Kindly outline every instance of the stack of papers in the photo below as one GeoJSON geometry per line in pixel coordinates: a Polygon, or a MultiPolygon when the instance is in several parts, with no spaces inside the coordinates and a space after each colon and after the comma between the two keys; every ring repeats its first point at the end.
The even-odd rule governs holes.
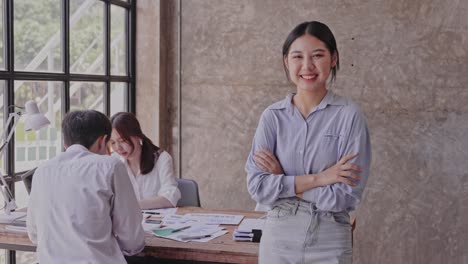
{"type": "Polygon", "coordinates": [[[8,224],[4,227],[6,231],[16,233],[27,233],[26,222],[26,212],[12,212],[9,214],[0,214],[0,223],[4,224],[8,224]]]}
{"type": "Polygon", "coordinates": [[[219,225],[238,225],[242,220],[244,216],[242,215],[218,214],[212,214],[194,213],[182,215],[173,214],[176,211],[144,210],[143,228],[147,232],[159,237],[184,242],[194,241],[195,242],[207,242],[229,232],[219,225]]]}
{"type": "Polygon", "coordinates": [[[262,234],[262,230],[265,224],[266,219],[244,219],[237,229],[234,231],[233,236],[233,240],[237,241],[256,242],[260,242],[260,241],[262,234]]]}
{"type": "Polygon", "coordinates": [[[161,217],[170,217],[176,213],[177,209],[178,208],[163,208],[165,209],[160,209],[142,210],[143,216],[142,226],[145,232],[152,234],[153,234],[153,230],[154,230],[161,227],[162,225],[161,217]]]}
{"type": "Polygon", "coordinates": [[[186,224],[180,225],[175,225],[169,226],[162,228],[153,230],[154,235],[160,237],[174,240],[182,242],[187,242],[191,241],[200,242],[207,242],[215,238],[227,233],[227,231],[217,225],[208,225],[201,223],[191,223],[190,225],[186,224]]]}
{"type": "Polygon", "coordinates": [[[190,213],[192,214],[187,214],[183,216],[187,219],[189,219],[194,220],[208,224],[218,225],[222,224],[227,225],[237,225],[240,223],[244,216],[242,215],[219,214],[214,214],[194,213],[190,213]]]}
{"type": "Polygon", "coordinates": [[[26,226],[7,225],[5,226],[5,230],[10,231],[8,232],[19,233],[27,233],[27,229],[26,226]]]}
{"type": "Polygon", "coordinates": [[[9,214],[0,213],[0,223],[4,224],[8,224],[12,223],[16,221],[25,221],[26,217],[26,212],[18,212],[14,211],[16,212],[12,212],[9,214]]]}

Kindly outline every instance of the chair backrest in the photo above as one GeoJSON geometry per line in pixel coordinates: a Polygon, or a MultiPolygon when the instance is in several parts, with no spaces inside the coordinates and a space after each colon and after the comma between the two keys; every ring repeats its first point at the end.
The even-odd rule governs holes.
{"type": "Polygon", "coordinates": [[[196,181],[189,179],[177,179],[178,185],[178,187],[181,193],[181,198],[178,202],[177,206],[192,206],[199,207],[201,206],[200,201],[198,189],[198,185],[196,181]]]}
{"type": "Polygon", "coordinates": [[[29,194],[30,194],[32,186],[32,182],[33,176],[35,172],[36,168],[32,169],[33,170],[28,171],[22,175],[21,176],[23,182],[28,193],[29,194]]]}

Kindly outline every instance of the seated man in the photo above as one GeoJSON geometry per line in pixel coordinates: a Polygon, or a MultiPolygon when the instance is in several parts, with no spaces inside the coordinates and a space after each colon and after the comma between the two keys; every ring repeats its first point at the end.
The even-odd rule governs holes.
{"type": "Polygon", "coordinates": [[[132,255],[141,251],[144,247],[144,232],[141,225],[142,217],[141,211],[124,164],[116,159],[106,155],[106,144],[110,137],[112,128],[109,119],[102,113],[93,110],[69,112],[65,117],[62,124],[63,139],[66,151],[38,167],[33,178],[33,187],[30,195],[27,216],[27,224],[28,234],[32,242],[37,244],[38,262],[52,264],[94,263],[107,264],[126,263],[123,255],[132,255]]]}

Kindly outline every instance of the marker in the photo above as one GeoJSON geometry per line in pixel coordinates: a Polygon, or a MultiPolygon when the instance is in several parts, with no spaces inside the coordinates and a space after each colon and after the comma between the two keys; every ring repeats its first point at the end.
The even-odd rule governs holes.
{"type": "Polygon", "coordinates": [[[193,236],[187,236],[181,235],[183,236],[179,236],[178,238],[184,240],[200,239],[211,237],[211,235],[207,235],[193,236]]]}
{"type": "Polygon", "coordinates": [[[160,215],[160,213],[158,212],[144,212],[142,213],[153,215],[160,215]]]}
{"type": "Polygon", "coordinates": [[[144,221],[146,222],[144,223],[153,224],[160,224],[163,222],[160,220],[148,219],[144,221]]]}
{"type": "Polygon", "coordinates": [[[186,226],[184,227],[178,228],[171,231],[171,233],[175,233],[189,228],[192,226],[186,226]]]}

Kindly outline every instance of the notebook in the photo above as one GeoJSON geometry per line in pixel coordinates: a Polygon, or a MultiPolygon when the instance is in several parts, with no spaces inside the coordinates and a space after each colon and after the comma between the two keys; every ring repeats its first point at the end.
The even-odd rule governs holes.
{"type": "Polygon", "coordinates": [[[265,224],[265,219],[244,219],[237,229],[234,231],[233,236],[233,240],[237,241],[254,242],[260,242],[260,241],[262,234],[262,230],[265,224]]]}

